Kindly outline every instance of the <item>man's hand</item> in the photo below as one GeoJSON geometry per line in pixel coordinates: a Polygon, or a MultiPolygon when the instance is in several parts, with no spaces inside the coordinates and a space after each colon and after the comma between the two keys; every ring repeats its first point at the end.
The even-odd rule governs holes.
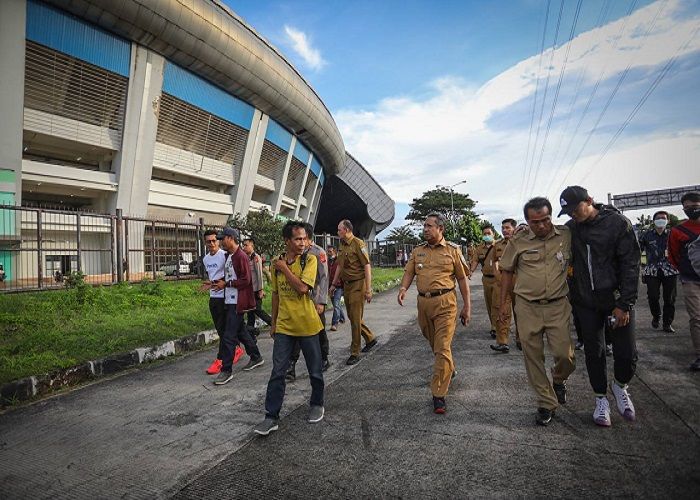
{"type": "Polygon", "coordinates": [[[325,311],[326,307],[324,304],[315,304],[315,307],[318,314],[321,315],[325,311]]]}
{"type": "Polygon", "coordinates": [[[212,283],[211,287],[218,291],[223,290],[225,287],[225,281],[226,280],[222,279],[212,283]]]}
{"type": "Polygon", "coordinates": [[[407,291],[407,289],[403,287],[401,287],[399,291],[397,299],[398,303],[400,306],[404,306],[404,302],[407,291]]]}
{"type": "Polygon", "coordinates": [[[206,281],[202,283],[199,289],[200,292],[204,292],[210,290],[212,287],[212,285],[210,281],[206,281]]]}
{"type": "Polygon", "coordinates": [[[460,320],[462,324],[462,325],[467,326],[469,323],[471,319],[471,313],[470,308],[464,306],[461,311],[460,314],[460,320]]]}
{"type": "Polygon", "coordinates": [[[284,269],[288,267],[284,259],[279,259],[275,260],[273,265],[274,265],[275,270],[282,272],[284,272],[284,269]]]}
{"type": "Polygon", "coordinates": [[[270,336],[273,337],[274,337],[276,330],[276,323],[273,322],[271,325],[270,330],[270,336]]]}
{"type": "Polygon", "coordinates": [[[262,289],[257,292],[258,299],[264,299],[265,295],[264,289],[263,291],[262,289]]]}
{"type": "Polygon", "coordinates": [[[337,287],[335,285],[331,284],[331,286],[329,288],[329,294],[332,296],[334,293],[337,287]]]}
{"type": "Polygon", "coordinates": [[[615,317],[616,321],[613,329],[624,327],[628,325],[630,321],[630,313],[619,308],[615,308],[613,311],[613,316],[615,317]]]}
{"type": "Polygon", "coordinates": [[[370,303],[372,299],[372,291],[370,290],[365,292],[364,296],[367,303],[370,303]]]}

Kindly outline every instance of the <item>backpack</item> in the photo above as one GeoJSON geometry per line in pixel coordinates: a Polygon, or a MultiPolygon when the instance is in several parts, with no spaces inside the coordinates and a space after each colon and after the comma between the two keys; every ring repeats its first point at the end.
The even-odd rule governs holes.
{"type": "Polygon", "coordinates": [[[676,227],[690,238],[685,243],[681,251],[681,259],[679,272],[680,270],[683,275],[693,271],[696,276],[700,277],[700,235],[694,233],[684,226],[681,225],[676,227]],[[684,264],[687,260],[688,265],[684,264]]]}

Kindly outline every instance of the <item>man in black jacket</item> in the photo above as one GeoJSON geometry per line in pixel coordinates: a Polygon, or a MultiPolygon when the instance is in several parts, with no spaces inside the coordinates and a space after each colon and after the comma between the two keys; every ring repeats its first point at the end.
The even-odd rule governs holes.
{"type": "Polygon", "coordinates": [[[571,301],[580,325],[584,344],[586,364],[590,382],[596,397],[596,405],[593,415],[595,424],[606,427],[611,425],[609,404],[607,398],[607,379],[605,345],[605,332],[606,322],[611,328],[615,380],[610,386],[620,414],[627,420],[635,420],[635,410],[627,389],[627,385],[635,373],[637,357],[634,328],[634,305],[637,299],[640,264],[640,249],[630,221],[613,207],[595,203],[586,190],[579,186],[569,186],[560,195],[561,210],[559,216],[566,214],[572,218],[567,224],[571,231],[573,273],[571,291],[571,301]]]}

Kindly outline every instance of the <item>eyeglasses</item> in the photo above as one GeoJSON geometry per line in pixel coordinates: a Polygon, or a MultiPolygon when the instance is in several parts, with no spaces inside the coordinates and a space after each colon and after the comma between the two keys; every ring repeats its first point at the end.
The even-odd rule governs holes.
{"type": "Polygon", "coordinates": [[[528,220],[528,224],[535,225],[544,225],[550,221],[551,221],[551,216],[547,216],[541,219],[532,219],[528,220]]]}

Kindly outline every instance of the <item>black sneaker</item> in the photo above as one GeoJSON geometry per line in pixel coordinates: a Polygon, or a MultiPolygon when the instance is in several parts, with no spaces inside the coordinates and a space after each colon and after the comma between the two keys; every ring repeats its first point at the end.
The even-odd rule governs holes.
{"type": "Polygon", "coordinates": [[[373,339],[373,340],[366,344],[361,350],[361,352],[365,353],[368,352],[377,344],[377,340],[375,339],[373,339]]]}
{"type": "Polygon", "coordinates": [[[442,414],[446,413],[446,405],[444,397],[433,397],[434,413],[438,414],[442,414]]]}
{"type": "Polygon", "coordinates": [[[359,362],[360,358],[358,356],[352,355],[347,359],[346,364],[347,365],[353,365],[359,362]]]}
{"type": "Polygon", "coordinates": [[[605,348],[605,352],[606,356],[612,356],[613,354],[613,349],[612,344],[606,344],[605,348]]]}
{"type": "Polygon", "coordinates": [[[663,327],[663,331],[669,333],[675,333],[675,329],[671,326],[673,325],[667,325],[663,327]]]}
{"type": "Polygon", "coordinates": [[[522,345],[521,341],[517,340],[519,341],[516,341],[516,346],[519,351],[522,351],[522,345]]]}
{"type": "Polygon", "coordinates": [[[494,330],[490,330],[490,332],[489,332],[492,339],[495,339],[496,337],[496,331],[494,330]]]}
{"type": "Polygon", "coordinates": [[[251,359],[248,363],[243,369],[243,371],[248,371],[252,370],[257,367],[262,366],[264,363],[264,359],[261,357],[256,360],[251,359]]]}
{"type": "Polygon", "coordinates": [[[290,363],[290,365],[285,376],[285,379],[289,381],[294,381],[296,377],[295,370],[295,363],[290,363]]]}
{"type": "Polygon", "coordinates": [[[266,417],[262,422],[255,426],[254,431],[257,435],[266,436],[275,431],[278,430],[278,423],[277,419],[273,419],[268,417],[266,417]]]}
{"type": "Polygon", "coordinates": [[[692,371],[700,371],[700,358],[697,358],[694,362],[690,364],[689,369],[692,371]]]}
{"type": "Polygon", "coordinates": [[[536,424],[542,426],[547,426],[551,421],[554,414],[554,410],[550,410],[545,408],[538,408],[536,418],[536,424]]]}
{"type": "Polygon", "coordinates": [[[493,350],[500,353],[508,353],[509,351],[509,346],[506,344],[499,344],[493,345],[493,344],[489,347],[493,350]]]}
{"type": "Polygon", "coordinates": [[[659,328],[660,322],[659,318],[653,318],[652,321],[652,328],[657,329],[659,328]]]}
{"type": "Polygon", "coordinates": [[[322,371],[324,372],[328,370],[328,369],[331,365],[330,361],[327,359],[323,361],[322,367],[322,371]]]}
{"type": "Polygon", "coordinates": [[[557,383],[553,383],[553,388],[557,398],[559,404],[566,404],[566,399],[567,391],[565,382],[560,383],[562,384],[557,383]]]}
{"type": "Polygon", "coordinates": [[[452,372],[451,376],[451,380],[454,380],[457,375],[457,371],[455,368],[452,372]]]}
{"type": "Polygon", "coordinates": [[[227,372],[225,371],[221,371],[217,377],[213,382],[216,385],[223,385],[229,382],[233,377],[233,375],[231,371],[227,372]]]}
{"type": "Polygon", "coordinates": [[[575,350],[583,350],[584,348],[584,343],[581,341],[576,341],[575,346],[575,350]]]}

